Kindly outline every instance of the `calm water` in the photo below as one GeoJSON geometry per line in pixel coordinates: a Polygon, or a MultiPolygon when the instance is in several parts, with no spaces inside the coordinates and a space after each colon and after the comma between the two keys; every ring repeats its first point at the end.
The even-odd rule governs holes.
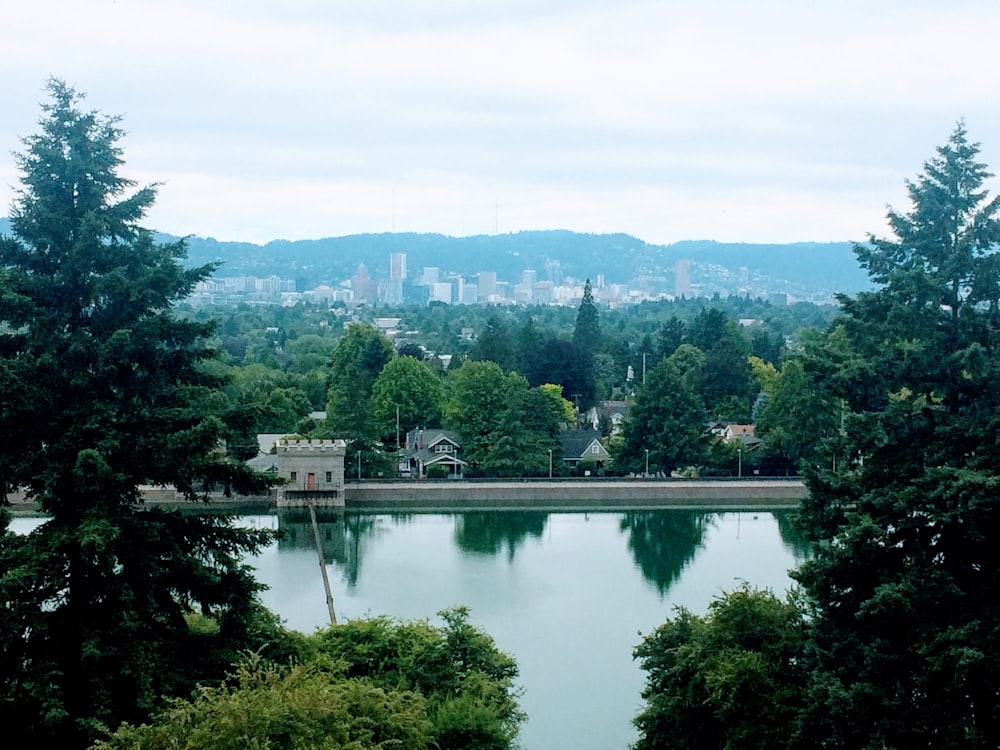
{"type": "MultiPolygon", "coordinates": [[[[559,513],[507,511],[430,515],[347,515],[320,525],[338,620],[376,615],[437,620],[436,612],[458,604],[470,607],[472,622],[492,635],[500,648],[514,655],[519,663],[523,707],[529,716],[520,736],[524,750],[573,747],[579,750],[624,750],[636,737],[630,721],[639,710],[643,675],[631,658],[632,649],[679,606],[703,613],[712,599],[744,581],[782,593],[790,584],[787,571],[803,559],[807,547],[794,535],[789,512],[726,512],[675,510],[628,513],[559,513]]],[[[284,529],[287,536],[253,560],[261,581],[270,587],[263,600],[293,628],[309,632],[328,623],[324,591],[307,516],[243,516],[244,525],[284,529]]]]}
{"type": "MultiPolygon", "coordinates": [[[[447,514],[343,515],[320,520],[325,554],[338,620],[376,615],[437,620],[437,611],[460,604],[471,608],[471,621],[492,635],[500,648],[516,656],[520,668],[521,704],[530,717],[522,729],[521,744],[525,750],[625,750],[636,737],[630,721],[639,710],[644,675],[630,657],[633,648],[680,605],[700,613],[720,594],[744,581],[782,593],[791,583],[786,572],[804,559],[807,548],[794,532],[789,512],[729,512],[671,510],[628,513],[560,513],[506,511],[447,514]]],[[[328,616],[311,526],[305,514],[241,516],[242,525],[284,529],[285,537],[252,560],[261,581],[269,586],[262,599],[293,628],[307,632],[327,624],[328,616]]],[[[11,526],[23,534],[41,523],[41,519],[16,518],[11,526]]]]}

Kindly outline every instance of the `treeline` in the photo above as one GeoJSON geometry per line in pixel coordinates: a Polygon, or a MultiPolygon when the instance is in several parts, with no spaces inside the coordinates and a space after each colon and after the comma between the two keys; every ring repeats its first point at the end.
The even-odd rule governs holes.
{"type": "MultiPolygon", "coordinates": [[[[797,442],[808,442],[799,407],[792,366],[782,372],[812,331],[828,324],[836,309],[807,303],[784,306],[747,298],[722,298],[651,303],[613,310],[596,306],[590,292],[578,308],[547,306],[499,308],[438,305],[387,310],[329,308],[306,304],[289,307],[242,307],[218,310],[217,344],[223,356],[219,374],[229,377],[225,391],[239,416],[240,432],[230,438],[239,456],[251,454],[257,432],[295,432],[308,436],[349,439],[349,465],[356,465],[359,450],[364,476],[391,476],[395,471],[394,452],[400,435],[415,427],[447,427],[463,434],[471,474],[529,476],[547,472],[549,450],[554,452],[556,473],[561,473],[559,432],[577,426],[577,415],[608,399],[632,403],[633,416],[624,435],[612,437],[606,414],[599,414],[599,427],[617,461],[601,471],[623,473],[644,470],[648,447],[650,471],[662,472],[693,465],[708,473],[736,473],[742,461],[748,470],[778,475],[794,472],[805,452],[797,442]],[[705,428],[710,419],[747,424],[763,419],[766,440],[762,448],[738,458],[736,448],[708,439],[705,428]],[[376,315],[401,318],[394,343],[372,324],[376,315]],[[326,423],[317,424],[306,417],[314,410],[326,410],[326,423]],[[508,456],[487,455],[489,446],[507,446],[508,456]]],[[[207,320],[209,312],[201,308],[188,314],[207,320]]]]}

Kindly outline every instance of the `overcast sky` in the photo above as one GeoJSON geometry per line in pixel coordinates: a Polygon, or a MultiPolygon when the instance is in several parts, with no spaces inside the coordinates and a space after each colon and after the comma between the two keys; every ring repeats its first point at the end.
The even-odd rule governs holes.
{"type": "Polygon", "coordinates": [[[862,240],[868,233],[885,234],[885,206],[906,207],[905,179],[914,177],[963,117],[971,140],[982,142],[982,160],[1000,171],[1000,4],[989,0],[881,0],[821,2],[786,0],[660,2],[577,0],[240,0],[19,0],[0,12],[0,203],[9,208],[17,175],[10,153],[37,127],[46,79],[55,75],[87,94],[86,106],[123,117],[126,177],[163,184],[146,225],[165,232],[258,242],[390,231],[438,232],[456,236],[539,229],[629,233],[653,244],[689,239],[759,242],[862,240]]]}

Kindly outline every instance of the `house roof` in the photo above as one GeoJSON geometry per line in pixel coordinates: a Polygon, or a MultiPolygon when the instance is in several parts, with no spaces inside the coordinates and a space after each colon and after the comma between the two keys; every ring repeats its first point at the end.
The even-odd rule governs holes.
{"type": "Polygon", "coordinates": [[[461,436],[456,432],[451,430],[415,428],[406,434],[406,449],[411,452],[428,448],[433,446],[443,441],[450,442],[457,449],[461,449],[461,436]]]}
{"type": "Polygon", "coordinates": [[[567,430],[562,433],[560,437],[563,453],[563,458],[571,460],[583,458],[584,456],[595,455],[590,453],[590,448],[595,441],[600,447],[599,455],[604,459],[609,455],[600,441],[601,434],[595,430],[567,430]]]}
{"type": "Polygon", "coordinates": [[[755,436],[755,425],[751,424],[729,424],[726,429],[727,437],[730,437],[734,438],[744,436],[755,436]]]}
{"type": "Polygon", "coordinates": [[[456,431],[437,429],[424,429],[418,428],[407,432],[405,454],[410,458],[419,460],[425,466],[437,463],[445,463],[455,465],[468,465],[456,455],[461,449],[461,437],[456,431]],[[445,452],[435,449],[442,444],[450,444],[454,450],[445,452]]]}

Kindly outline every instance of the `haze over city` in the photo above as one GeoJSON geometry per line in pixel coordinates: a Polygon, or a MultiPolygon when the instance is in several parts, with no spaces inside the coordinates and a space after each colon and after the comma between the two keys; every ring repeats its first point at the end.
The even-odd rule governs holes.
{"type": "Polygon", "coordinates": [[[593,233],[624,232],[656,244],[688,239],[759,242],[863,240],[868,232],[883,233],[886,204],[905,204],[905,183],[963,119],[986,164],[1000,164],[1000,117],[993,57],[1000,6],[975,0],[871,3],[712,2],[505,2],[459,6],[444,2],[168,2],[43,0],[6,7],[0,34],[0,215],[14,198],[18,175],[12,155],[35,129],[47,77],[60,77],[87,95],[86,105],[123,118],[125,173],[140,183],[161,182],[159,198],[145,223],[164,232],[258,242],[376,232],[436,232],[457,236],[560,228],[593,233]]]}

